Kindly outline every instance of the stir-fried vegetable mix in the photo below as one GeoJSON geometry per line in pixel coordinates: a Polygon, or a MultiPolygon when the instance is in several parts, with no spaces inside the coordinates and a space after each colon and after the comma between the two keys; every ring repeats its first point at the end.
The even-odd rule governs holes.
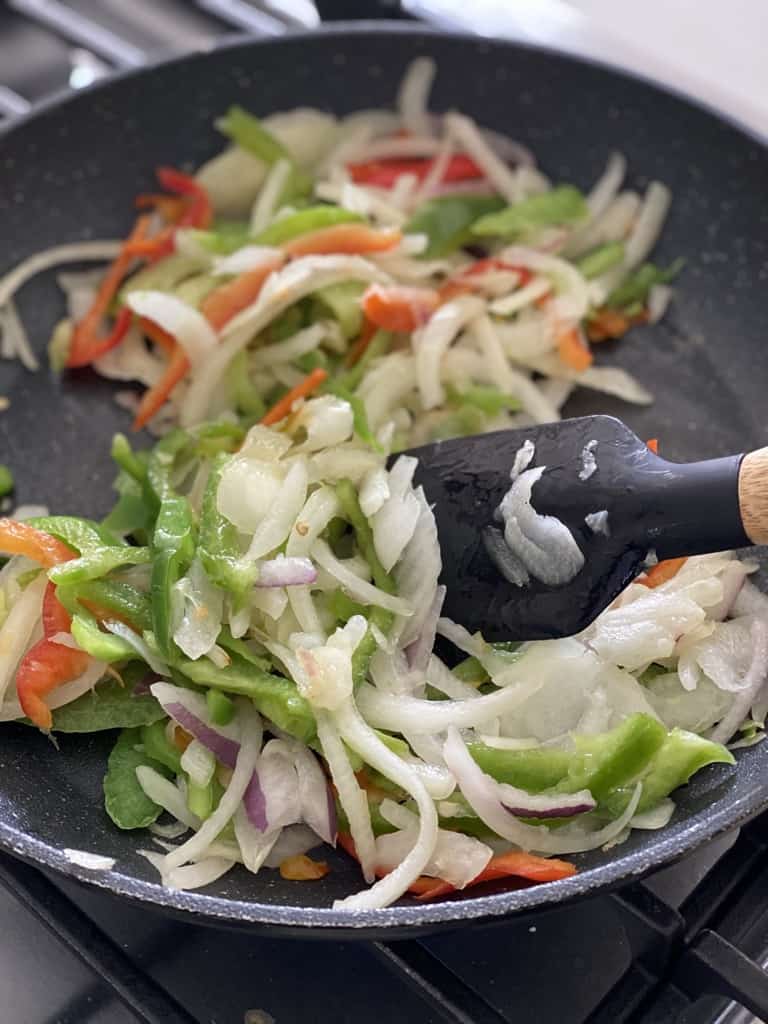
{"type": "MultiPolygon", "coordinates": [[[[618,337],[634,323],[662,316],[674,272],[647,263],[669,204],[667,189],[653,182],[642,196],[622,188],[625,161],[615,154],[591,192],[547,181],[525,149],[453,112],[437,118],[425,110],[431,63],[419,60],[405,79],[397,113],[376,110],[341,120],[308,108],[260,119],[235,106],[217,124],[232,146],[191,176],[169,168],[158,170],[159,193],[138,196],[140,215],[125,241],[58,248],[0,280],[0,307],[12,310],[12,293],[38,268],[72,258],[112,259],[107,272],[61,275],[70,313],[54,330],[51,358],[63,372],[89,365],[105,376],[142,383],[134,425],[149,425],[160,439],[136,450],[122,434],[113,439],[117,501],[104,522],[54,515],[0,524],[0,721],[19,720],[50,733],[118,730],[104,780],[105,811],[118,829],[152,829],[139,843],[167,886],[204,887],[238,863],[251,872],[278,867],[285,879],[318,880],[330,867],[305,855],[322,842],[339,845],[358,860],[368,887],[339,903],[348,909],[382,908],[409,892],[426,899],[505,877],[552,882],[576,871],[568,856],[621,841],[631,828],[661,828],[675,811],[670,795],[705,765],[735,761],[723,744],[738,733],[755,742],[766,714],[767,600],[745,579],[754,567],[727,553],[660,564],[630,587],[581,637],[558,641],[492,645],[441,616],[440,553],[432,510],[414,481],[415,459],[389,456],[412,443],[555,418],[577,383],[643,402],[651,397],[620,369],[594,366],[589,341],[618,337]],[[434,653],[436,634],[446,638],[444,657],[434,653]]],[[[3,492],[14,484],[4,466],[3,492]]]]}

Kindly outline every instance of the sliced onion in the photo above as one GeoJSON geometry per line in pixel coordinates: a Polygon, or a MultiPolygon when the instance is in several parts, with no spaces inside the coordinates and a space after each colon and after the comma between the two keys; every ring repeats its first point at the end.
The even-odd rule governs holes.
{"type": "Polygon", "coordinates": [[[376,467],[365,474],[361,482],[359,493],[359,501],[361,509],[364,515],[369,518],[379,511],[390,496],[389,475],[384,467],[376,467]]]}
{"type": "Polygon", "coordinates": [[[257,587],[280,587],[312,584],[317,578],[317,571],[309,558],[279,556],[274,559],[260,563],[257,587]]]}
{"type": "Polygon", "coordinates": [[[307,853],[319,845],[320,840],[313,830],[305,825],[295,824],[282,829],[276,842],[265,859],[265,866],[271,868],[278,868],[283,861],[290,857],[307,853]]]}
{"type": "Polygon", "coordinates": [[[136,769],[136,776],[139,784],[147,797],[189,828],[196,829],[200,827],[200,820],[189,809],[183,795],[174,783],[148,765],[139,765],[136,769]]]}
{"type": "Polygon", "coordinates": [[[366,605],[375,605],[398,615],[409,616],[414,612],[411,606],[400,598],[386,593],[379,588],[361,579],[343,565],[335,556],[326,542],[319,537],[314,543],[311,550],[313,560],[337,580],[341,588],[351,597],[366,605]]]}
{"type": "Polygon", "coordinates": [[[496,788],[499,784],[489,776],[485,775],[473,759],[456,729],[450,728],[443,751],[446,762],[455,775],[463,794],[475,812],[494,832],[525,850],[548,854],[566,854],[580,852],[600,847],[622,833],[634,814],[642,791],[642,784],[638,783],[626,809],[622,815],[603,829],[588,832],[573,825],[552,831],[543,826],[532,826],[524,824],[504,806],[496,788]]]}
{"type": "Polygon", "coordinates": [[[521,473],[529,467],[535,455],[535,447],[534,442],[530,439],[526,439],[517,451],[510,474],[511,479],[514,480],[521,475],[521,473]]]}
{"type": "Polygon", "coordinates": [[[232,319],[222,330],[222,341],[193,373],[188,390],[182,403],[180,417],[182,426],[190,426],[204,419],[219,381],[234,357],[243,348],[278,315],[305,296],[326,286],[348,280],[391,283],[391,278],[372,263],[358,256],[336,255],[306,256],[293,260],[284,268],[270,276],[256,301],[232,319]]]}
{"type": "Polygon", "coordinates": [[[127,305],[140,317],[145,317],[173,336],[176,341],[183,347],[193,367],[200,365],[217,346],[217,336],[207,319],[194,307],[174,295],[157,291],[134,290],[128,293],[125,300],[127,305]]]}
{"type": "Polygon", "coordinates": [[[390,471],[388,484],[391,495],[371,520],[375,550],[384,569],[389,572],[401,556],[405,548],[413,536],[420,513],[420,506],[412,488],[411,483],[417,464],[417,459],[406,456],[399,456],[390,471]]]}
{"type": "Polygon", "coordinates": [[[269,225],[277,212],[281,197],[291,174],[292,164],[290,160],[281,157],[272,165],[251,211],[250,226],[251,235],[257,235],[269,225]]]}
{"type": "Polygon", "coordinates": [[[423,488],[419,487],[414,493],[421,509],[413,535],[394,570],[394,575],[400,597],[412,608],[418,610],[411,617],[402,617],[397,620],[393,629],[393,635],[399,635],[400,645],[406,647],[421,634],[427,616],[433,605],[442,567],[440,548],[433,511],[426,499],[423,488]]]}
{"type": "Polygon", "coordinates": [[[316,711],[316,717],[318,738],[345,816],[349,824],[349,828],[365,881],[371,883],[375,876],[376,851],[367,797],[356,779],[344,744],[334,721],[326,711],[316,711]]]}
{"type": "Polygon", "coordinates": [[[247,245],[226,256],[216,259],[213,266],[213,273],[217,275],[238,275],[262,268],[277,269],[283,262],[285,257],[280,250],[273,247],[254,245],[247,245]]]}
{"type": "Polygon", "coordinates": [[[261,719],[245,702],[239,709],[238,717],[242,724],[241,744],[232,777],[215,810],[203,823],[195,835],[168,854],[165,860],[165,870],[170,871],[203,854],[233,816],[244,795],[255,770],[261,744],[262,732],[261,719]]]}
{"type": "Polygon", "coordinates": [[[434,803],[422,782],[412,768],[386,747],[361,716],[351,700],[334,714],[342,739],[362,757],[364,761],[406,791],[415,801],[419,812],[418,833],[412,849],[391,873],[378,881],[369,889],[335,902],[333,907],[352,910],[371,909],[387,906],[403,894],[424,869],[434,851],[437,840],[438,820],[434,803]]]}
{"type": "Polygon", "coordinates": [[[760,695],[768,677],[768,624],[763,620],[755,618],[752,624],[750,633],[753,655],[751,663],[742,681],[742,688],[738,693],[729,711],[717,726],[711,732],[709,738],[715,742],[725,743],[732,737],[747,714],[750,708],[760,695]]]}
{"type": "Polygon", "coordinates": [[[428,136],[432,130],[428,113],[428,98],[436,72],[435,61],[427,57],[418,57],[410,63],[402,80],[398,93],[396,104],[403,126],[411,136],[428,136]]]}
{"type": "Polygon", "coordinates": [[[264,827],[253,822],[248,807],[248,790],[244,802],[237,809],[233,820],[235,835],[244,866],[253,873],[257,873],[265,862],[280,835],[280,831],[265,832],[266,824],[264,820],[264,827]]]}
{"type": "Polygon", "coordinates": [[[578,474],[579,481],[587,481],[597,470],[598,466],[594,452],[598,444],[597,440],[594,439],[587,442],[582,451],[581,455],[582,467],[578,474]]]}
{"type": "Polygon", "coordinates": [[[446,586],[437,586],[433,599],[422,622],[420,633],[405,649],[406,658],[410,669],[417,672],[425,672],[429,663],[435,641],[437,624],[446,594],[446,586]]]}
{"type": "Polygon", "coordinates": [[[197,785],[203,787],[208,785],[213,777],[216,767],[216,759],[211,750],[199,740],[193,739],[182,753],[181,760],[181,767],[188,775],[191,781],[197,785]]]}
{"type": "Polygon", "coordinates": [[[587,514],[584,518],[584,522],[593,533],[598,534],[602,534],[607,537],[610,536],[610,531],[608,521],[609,514],[607,510],[600,510],[593,513],[587,514]]]}
{"type": "Polygon", "coordinates": [[[237,720],[226,726],[214,726],[209,715],[205,698],[191,690],[163,682],[156,682],[150,688],[152,694],[171,718],[214,753],[218,760],[227,767],[234,768],[240,747],[240,732],[237,720]]]}
{"type": "Polygon", "coordinates": [[[13,605],[5,621],[0,629],[0,703],[13,678],[17,666],[26,649],[35,627],[40,618],[43,593],[47,584],[46,574],[42,574],[26,586],[13,605]]]}
{"type": "MultiPolygon", "coordinates": [[[[256,771],[259,787],[264,796],[266,825],[265,831],[271,832],[295,823],[301,819],[301,807],[295,759],[290,748],[283,740],[273,739],[266,744],[258,760],[256,771]]],[[[249,813],[250,820],[259,827],[253,816],[249,813]]]]}
{"type": "Polygon", "coordinates": [[[40,272],[63,263],[87,261],[111,261],[117,256],[123,243],[119,240],[83,241],[56,246],[36,253],[15,266],[10,272],[0,279],[0,308],[2,308],[25,283],[40,272]]]}
{"type": "Polygon", "coordinates": [[[89,870],[103,871],[113,869],[116,862],[115,858],[105,856],[86,851],[75,849],[65,848],[63,852],[65,856],[71,863],[89,870]]]}
{"type": "Polygon", "coordinates": [[[584,557],[568,527],[555,517],[537,514],[531,503],[532,486],[540,479],[546,467],[540,467],[533,470],[527,470],[517,479],[502,500],[500,510],[505,524],[504,537],[512,552],[520,559],[531,574],[546,584],[552,586],[562,585],[575,577],[584,565],[584,557]]]}
{"type": "Polygon", "coordinates": [[[635,815],[630,822],[630,827],[645,830],[657,830],[666,827],[675,811],[675,804],[671,799],[667,798],[661,800],[655,807],[647,811],[635,815]]]}
{"type": "Polygon", "coordinates": [[[423,407],[426,411],[444,403],[445,395],[441,380],[441,362],[445,353],[455,338],[468,322],[484,312],[485,303],[476,296],[464,295],[443,304],[433,315],[425,326],[412,334],[412,343],[416,359],[416,373],[423,407]]]}
{"type": "Polygon", "coordinates": [[[247,558],[255,560],[262,558],[283,543],[287,538],[298,515],[306,500],[308,481],[306,458],[300,457],[293,462],[280,487],[273,504],[255,530],[248,549],[247,558]]]}
{"type": "MultiPolygon", "coordinates": [[[[301,818],[326,843],[335,846],[337,831],[337,821],[335,799],[324,774],[316,758],[308,748],[294,740],[286,739],[285,741],[293,757],[298,780],[298,790],[301,818]]],[[[306,852],[306,849],[293,852],[306,852]]]]}
{"type": "Polygon", "coordinates": [[[497,154],[476,125],[470,118],[455,112],[450,112],[444,118],[446,131],[472,158],[479,166],[486,177],[500,194],[510,203],[515,203],[525,198],[520,179],[514,171],[510,170],[503,159],[497,154]]]}
{"type": "MultiPolygon", "coordinates": [[[[475,838],[440,828],[433,853],[424,869],[424,874],[447,881],[457,889],[462,889],[479,875],[487,865],[493,855],[492,849],[475,838]]],[[[404,860],[415,844],[417,835],[418,817],[404,807],[388,799],[381,802],[380,810],[385,819],[398,826],[400,831],[379,837],[376,842],[378,867],[385,871],[391,871],[404,860]]]]}

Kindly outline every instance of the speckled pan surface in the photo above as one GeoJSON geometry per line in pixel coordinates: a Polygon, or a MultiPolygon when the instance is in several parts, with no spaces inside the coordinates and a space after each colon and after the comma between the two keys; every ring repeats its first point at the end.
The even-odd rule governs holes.
{"type": "MultiPolygon", "coordinates": [[[[662,326],[640,330],[598,359],[627,366],[658,396],[655,406],[641,412],[583,391],[567,410],[572,416],[602,410],[622,417],[642,436],[660,437],[667,457],[682,460],[725,454],[768,443],[768,202],[768,154],[762,146],[715,116],[637,79],[545,52],[382,24],[265,42],[243,43],[134,74],[42,110],[0,136],[0,273],[35,251],[63,241],[120,236],[130,224],[132,196],[153,186],[152,169],[161,162],[194,166],[221,147],[212,119],[234,101],[261,114],[308,103],[339,112],[390,104],[406,62],[423,53],[436,57],[440,70],[433,100],[437,109],[458,107],[531,146],[551,178],[589,186],[614,148],[627,154],[633,185],[658,177],[674,190],[674,206],[657,255],[663,263],[681,255],[688,260],[672,310],[662,326]]],[[[174,893],[157,886],[152,868],[135,852],[149,837],[116,831],[103,813],[99,787],[112,736],[62,737],[58,751],[46,739],[19,726],[0,726],[0,848],[145,903],[231,925],[267,926],[281,932],[360,936],[411,934],[530,911],[633,880],[768,807],[768,743],[739,753],[738,767],[706,769],[679,797],[675,818],[662,833],[637,833],[612,852],[579,857],[581,872],[570,880],[511,892],[428,905],[408,904],[353,916],[331,910],[333,899],[359,886],[358,872],[343,855],[331,853],[332,872],[320,885],[283,882],[275,872],[231,874],[203,893],[174,893]],[[115,871],[96,875],[67,862],[62,848],[85,849],[117,858],[115,871]]],[[[5,363],[0,368],[0,393],[11,397],[11,409],[0,416],[0,458],[16,470],[19,501],[45,503],[60,512],[98,515],[111,504],[108,439],[127,419],[111,400],[111,386],[86,372],[57,381],[45,368],[37,376],[5,363]]],[[[19,306],[40,353],[63,307],[49,274],[24,290],[19,306]]]]}

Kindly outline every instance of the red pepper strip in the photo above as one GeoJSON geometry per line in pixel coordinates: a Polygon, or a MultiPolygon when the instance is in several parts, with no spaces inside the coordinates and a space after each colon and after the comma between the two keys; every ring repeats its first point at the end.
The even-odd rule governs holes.
{"type": "Polygon", "coordinates": [[[44,597],[42,614],[44,637],[26,653],[19,666],[16,676],[16,688],[22,711],[40,728],[48,732],[52,725],[51,711],[42,697],[60,685],[78,677],[87,669],[90,659],[87,653],[53,642],[50,638],[60,632],[68,632],[71,627],[71,618],[56,597],[55,586],[48,582],[44,597]]]}
{"type": "MultiPolygon", "coordinates": [[[[467,885],[471,886],[510,877],[518,877],[534,882],[556,881],[576,874],[576,867],[571,863],[563,860],[543,858],[520,851],[511,851],[493,857],[483,871],[467,885]]],[[[432,899],[457,891],[450,883],[439,880],[428,889],[421,884],[417,898],[421,900],[432,899]]]]}
{"type": "Polygon", "coordinates": [[[321,229],[296,238],[283,244],[282,248],[284,252],[293,257],[320,254],[362,254],[390,250],[400,242],[402,236],[398,230],[384,229],[378,230],[361,223],[345,223],[321,229]]]}
{"type": "Polygon", "coordinates": [[[265,415],[261,418],[260,423],[268,426],[276,423],[288,416],[293,405],[298,399],[308,397],[319,387],[328,376],[327,371],[321,368],[316,368],[269,409],[265,415]]]}
{"type": "Polygon", "coordinates": [[[171,167],[159,167],[156,172],[157,178],[163,188],[189,199],[177,221],[164,229],[151,239],[136,243],[130,246],[131,255],[143,257],[150,262],[155,262],[174,251],[174,236],[177,227],[190,227],[205,229],[210,226],[213,216],[212,205],[206,190],[193,178],[171,167]]]}
{"type": "Polygon", "coordinates": [[[139,319],[139,326],[146,337],[165,351],[171,353],[176,346],[176,342],[173,336],[158,325],[149,319],[143,317],[139,319]]]}
{"type": "Polygon", "coordinates": [[[439,290],[440,297],[443,302],[448,301],[457,295],[476,290],[479,285],[472,280],[472,278],[494,271],[506,271],[513,272],[519,276],[518,287],[524,287],[533,279],[534,275],[532,271],[527,268],[511,264],[497,258],[489,257],[477,261],[451,278],[443,284],[439,290]]]}
{"type": "Polygon", "coordinates": [[[230,320],[254,301],[258,296],[266,280],[272,272],[278,269],[284,261],[281,254],[229,281],[210,292],[201,305],[201,311],[213,328],[218,331],[230,320]]]}
{"type": "Polygon", "coordinates": [[[95,358],[119,342],[127,329],[127,324],[115,341],[118,324],[107,338],[100,337],[98,333],[102,320],[106,313],[133,260],[132,245],[140,242],[144,239],[149,221],[148,216],[140,216],[137,221],[129,237],[123,245],[117,258],[109,269],[102,282],[92,305],[85,317],[75,326],[66,365],[70,367],[79,367],[87,365],[95,358]]]}
{"type": "Polygon", "coordinates": [[[659,440],[654,438],[649,440],[646,442],[647,446],[653,453],[658,455],[659,449],[659,440]]]}
{"type": "Polygon", "coordinates": [[[7,555],[24,555],[44,567],[49,568],[78,556],[70,547],[58,539],[25,523],[7,518],[0,518],[0,551],[7,555]]]}
{"type": "Polygon", "coordinates": [[[350,367],[356,364],[367,349],[373,338],[377,332],[377,327],[370,320],[364,319],[360,334],[355,342],[347,352],[344,362],[345,366],[350,367]]]}
{"type": "MultiPolygon", "coordinates": [[[[384,188],[391,188],[402,174],[412,174],[421,182],[427,177],[435,162],[434,158],[408,158],[404,159],[380,160],[347,165],[347,170],[355,183],[372,185],[384,188]]],[[[444,183],[481,179],[485,176],[482,170],[468,155],[458,154],[450,158],[440,180],[444,183]]]]}
{"type": "Polygon", "coordinates": [[[661,561],[647,571],[645,575],[635,581],[640,584],[649,588],[654,588],[671,579],[677,574],[687,559],[684,557],[680,557],[661,561]]]}
{"type": "Polygon", "coordinates": [[[105,337],[99,340],[97,344],[88,351],[87,356],[82,362],[74,362],[71,353],[66,365],[71,368],[90,364],[112,349],[116,347],[122,342],[132,323],[132,311],[125,306],[118,314],[114,323],[112,331],[105,337]]]}
{"type": "Polygon", "coordinates": [[[189,370],[190,363],[185,351],[178,343],[174,342],[174,347],[170,354],[169,360],[165,371],[161,379],[145,392],[138,407],[133,424],[133,430],[140,430],[158,411],[169,397],[174,388],[183,378],[189,370]]]}
{"type": "Polygon", "coordinates": [[[177,223],[185,211],[188,205],[185,199],[179,196],[170,196],[160,193],[145,193],[137,196],[135,202],[136,209],[144,209],[151,208],[160,213],[164,220],[170,224],[177,223]]]}
{"type": "Polygon", "coordinates": [[[367,320],[377,327],[394,332],[411,332],[426,323],[440,304],[440,296],[436,290],[425,288],[397,286],[385,287],[374,283],[365,292],[362,299],[362,308],[367,320]]]}
{"type": "Polygon", "coordinates": [[[162,187],[181,196],[190,197],[191,201],[179,220],[179,226],[184,226],[205,229],[209,227],[213,218],[213,208],[206,189],[198,183],[196,179],[168,166],[158,168],[156,172],[158,180],[162,187]]]}
{"type": "MultiPolygon", "coordinates": [[[[576,867],[569,862],[556,859],[549,859],[518,851],[511,851],[505,854],[494,856],[483,871],[467,885],[471,886],[508,877],[519,877],[535,882],[553,881],[568,877],[576,873],[576,867]]],[[[420,899],[430,899],[457,891],[454,886],[443,880],[421,875],[409,886],[409,890],[420,899]]],[[[339,843],[345,851],[357,860],[354,842],[348,833],[339,833],[337,838],[339,843]]],[[[388,872],[382,869],[376,868],[377,877],[384,877],[388,872]]]]}
{"type": "Polygon", "coordinates": [[[558,354],[562,362],[570,368],[578,372],[586,370],[593,362],[592,354],[577,328],[569,328],[560,333],[558,339],[558,354]]]}
{"type": "MultiPolygon", "coordinates": [[[[144,394],[134,419],[133,430],[139,430],[158,412],[176,386],[188,372],[190,364],[185,352],[170,334],[148,319],[142,318],[140,325],[146,336],[169,352],[169,361],[163,377],[144,394]]],[[[201,311],[215,329],[219,329],[239,312],[257,298],[263,284],[270,273],[280,265],[283,259],[278,259],[241,275],[211,292],[201,306],[201,311]]]]}

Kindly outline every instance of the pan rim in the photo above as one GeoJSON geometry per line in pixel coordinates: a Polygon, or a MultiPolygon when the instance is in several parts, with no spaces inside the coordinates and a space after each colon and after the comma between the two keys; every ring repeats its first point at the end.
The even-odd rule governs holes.
{"type": "MultiPolygon", "coordinates": [[[[735,802],[723,802],[716,812],[702,811],[708,817],[696,823],[694,836],[661,835],[650,851],[630,851],[567,879],[509,892],[454,901],[396,906],[373,911],[347,911],[240,900],[194,892],[180,892],[115,871],[97,874],[72,863],[61,850],[0,821],[0,849],[29,862],[141,904],[221,926],[258,926],[272,930],[338,939],[342,933],[351,938],[369,939],[374,935],[413,934],[451,924],[486,923],[511,915],[550,909],[567,900],[592,896],[638,880],[695,850],[725,832],[735,829],[768,807],[768,795],[754,789],[735,802]]],[[[155,69],[206,60],[208,52],[251,50],[330,37],[344,43],[351,36],[393,35],[471,43],[494,50],[531,53],[578,66],[587,66],[621,79],[630,80],[701,111],[760,146],[768,148],[768,137],[726,112],[654,78],[597,59],[577,57],[550,46],[473,35],[412,23],[385,21],[330,22],[319,29],[291,31],[282,36],[257,39],[238,34],[208,51],[182,55],[119,72],[77,93],[57,93],[0,128],[0,144],[35,119],[57,111],[63,105],[92,101],[102,91],[155,69]]]]}

